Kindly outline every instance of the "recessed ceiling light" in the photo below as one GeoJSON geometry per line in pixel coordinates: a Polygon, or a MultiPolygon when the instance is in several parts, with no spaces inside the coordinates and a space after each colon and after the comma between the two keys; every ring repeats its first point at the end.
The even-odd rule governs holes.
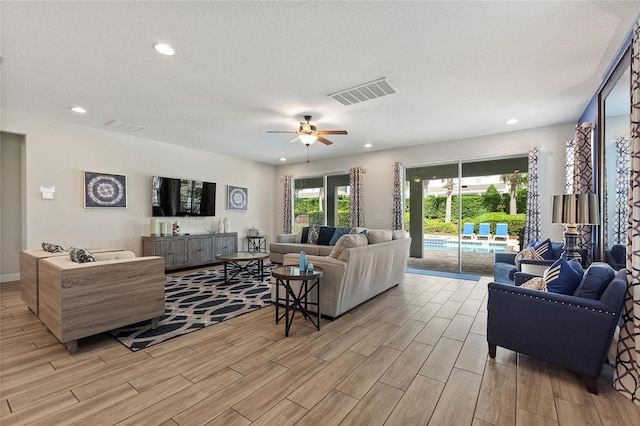
{"type": "Polygon", "coordinates": [[[286,158],[282,157],[281,159],[280,157],[280,161],[284,162],[285,160],[286,162],[286,158]]]}
{"type": "Polygon", "coordinates": [[[518,123],[519,120],[515,118],[513,118],[509,119],[506,123],[506,124],[510,125],[518,123]]]}
{"type": "Polygon", "coordinates": [[[366,148],[371,148],[372,146],[372,144],[370,143],[368,143],[363,146],[366,148]]]}
{"type": "Polygon", "coordinates": [[[88,112],[83,108],[78,106],[76,107],[71,107],[70,109],[74,112],[83,114],[88,112]]]}
{"type": "Polygon", "coordinates": [[[170,56],[175,54],[175,52],[173,48],[166,44],[162,43],[158,43],[153,46],[156,51],[164,55],[170,56]]]}

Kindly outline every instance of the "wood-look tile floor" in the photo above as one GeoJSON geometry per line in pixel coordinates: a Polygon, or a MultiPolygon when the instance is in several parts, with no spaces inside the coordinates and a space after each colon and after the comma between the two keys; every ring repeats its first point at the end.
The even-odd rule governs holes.
{"type": "Polygon", "coordinates": [[[611,388],[612,369],[608,365],[599,380],[600,396],[590,395],[572,373],[499,347],[496,360],[488,359],[486,340],[486,277],[477,282],[421,275],[406,274],[404,283],[391,289],[332,322],[324,319],[320,333],[298,316],[287,339],[284,335],[284,323],[275,324],[273,307],[263,309],[138,352],[131,352],[106,334],[81,340],[77,354],[69,355],[19,298],[19,283],[0,284],[0,423],[4,425],[108,425],[115,424],[144,425],[381,425],[640,425],[640,409],[611,388]]]}

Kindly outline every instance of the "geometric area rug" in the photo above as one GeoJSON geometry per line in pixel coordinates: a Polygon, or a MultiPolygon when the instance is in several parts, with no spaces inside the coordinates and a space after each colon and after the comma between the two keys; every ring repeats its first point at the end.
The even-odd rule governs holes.
{"type": "Polygon", "coordinates": [[[180,276],[167,278],[165,284],[165,314],[160,318],[158,328],[151,329],[151,320],[131,325],[110,331],[111,335],[132,351],[137,351],[198,330],[206,327],[271,305],[270,278],[270,265],[264,265],[264,283],[243,271],[228,284],[224,284],[224,269],[199,271],[180,276]]]}

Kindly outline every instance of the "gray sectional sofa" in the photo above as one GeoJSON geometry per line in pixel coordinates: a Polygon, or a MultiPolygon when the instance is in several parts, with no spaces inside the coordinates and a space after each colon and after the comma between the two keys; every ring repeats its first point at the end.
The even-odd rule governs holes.
{"type": "MultiPolygon", "coordinates": [[[[378,230],[369,230],[368,234],[352,234],[342,237],[336,246],[323,247],[300,243],[278,243],[290,249],[289,253],[281,254],[284,265],[298,265],[301,249],[307,254],[307,260],[323,270],[320,289],[321,315],[334,318],[342,314],[403,281],[409,255],[409,248],[411,240],[404,231],[378,230]]],[[[272,285],[272,300],[275,300],[276,285],[272,285]]],[[[309,295],[309,301],[315,302],[315,292],[309,295]]],[[[292,285],[300,284],[292,281],[292,285]]],[[[284,290],[280,289],[281,296],[284,290]]]]}

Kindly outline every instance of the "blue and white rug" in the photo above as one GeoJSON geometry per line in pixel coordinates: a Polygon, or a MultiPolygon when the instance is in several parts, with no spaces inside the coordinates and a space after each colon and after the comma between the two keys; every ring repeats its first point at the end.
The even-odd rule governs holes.
{"type": "Polygon", "coordinates": [[[228,284],[224,283],[224,269],[199,271],[176,277],[167,278],[165,285],[165,315],[160,318],[158,329],[151,329],[150,320],[118,329],[110,332],[115,338],[132,351],[137,351],[206,327],[262,308],[271,304],[271,298],[269,266],[265,266],[265,280],[261,282],[245,272],[240,273],[228,284]]]}

